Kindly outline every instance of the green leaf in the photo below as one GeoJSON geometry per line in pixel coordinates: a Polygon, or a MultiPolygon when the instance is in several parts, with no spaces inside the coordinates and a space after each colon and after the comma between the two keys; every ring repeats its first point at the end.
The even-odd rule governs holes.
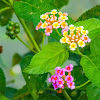
{"type": "MultiPolygon", "coordinates": [[[[4,73],[2,69],[0,67],[0,93],[4,94],[5,92],[6,82],[4,73]]],[[[0,100],[1,100],[1,99],[0,98],[0,100]]]]}
{"type": "MultiPolygon", "coordinates": [[[[72,76],[74,76],[74,79],[75,79],[75,86],[78,86],[84,83],[88,80],[84,73],[83,73],[83,71],[81,67],[75,66],[75,68],[73,69],[73,71],[72,71],[72,76]],[[77,72],[77,73],[76,73],[77,72]]],[[[85,89],[86,87],[82,87],[81,89],[85,89]]],[[[79,89],[80,89],[80,88],[79,89]]]]}
{"type": "Polygon", "coordinates": [[[20,1],[15,1],[14,4],[14,8],[17,15],[22,18],[28,21],[34,22],[32,23],[35,25],[37,25],[40,20],[40,15],[46,12],[48,12],[55,8],[53,4],[53,0],[47,0],[49,1],[43,0],[22,0],[20,1]]]}
{"type": "Polygon", "coordinates": [[[17,91],[17,89],[10,87],[6,87],[6,91],[5,96],[10,99],[12,99],[16,93],[17,91]]]}
{"type": "Polygon", "coordinates": [[[60,98],[51,94],[45,94],[47,95],[40,96],[38,100],[62,100],[60,98]]]}
{"type": "MultiPolygon", "coordinates": [[[[27,74],[23,72],[23,75],[29,90],[31,93],[31,94],[35,100],[37,99],[40,91],[43,87],[45,83],[46,77],[47,79],[47,74],[38,75],[36,74],[32,75],[34,74],[27,74]]],[[[29,64],[32,57],[33,56],[28,56],[26,57],[22,60],[20,64],[21,66],[22,72],[24,69],[25,68],[29,65],[29,64]]]]}
{"type": "Polygon", "coordinates": [[[61,8],[63,6],[68,4],[69,0],[54,0],[54,3],[57,8],[61,8]]]}
{"type": "MultiPolygon", "coordinates": [[[[0,13],[0,25],[3,26],[7,25],[11,18],[12,18],[13,11],[14,10],[10,9],[8,10],[7,10],[3,12],[0,13]]],[[[0,0],[0,9],[7,7],[8,7],[7,3],[6,5],[2,0],[0,0]]],[[[9,0],[5,0],[7,1],[9,0]]]]}
{"type": "Polygon", "coordinates": [[[100,51],[98,52],[96,52],[92,54],[88,57],[86,56],[82,57],[81,62],[80,63],[83,68],[83,70],[88,79],[92,82],[97,86],[100,87],[100,62],[99,64],[100,60],[100,51]]]}
{"type": "Polygon", "coordinates": [[[0,95],[0,100],[10,100],[1,94],[0,95]]]}
{"type": "Polygon", "coordinates": [[[94,41],[91,41],[91,43],[90,47],[91,53],[95,53],[96,51],[100,51],[100,35],[96,37],[92,40],[94,41]]]}
{"type": "Polygon", "coordinates": [[[39,53],[34,56],[33,57],[30,64],[24,71],[30,74],[42,74],[50,71],[55,68],[55,67],[60,66],[68,59],[69,55],[68,51],[66,49],[61,43],[56,42],[52,42],[50,43],[45,46],[44,47],[39,53]]]}
{"type": "Polygon", "coordinates": [[[22,99],[22,96],[24,96],[26,97],[23,97],[23,99],[24,100],[26,98],[27,98],[25,95],[29,95],[30,93],[27,86],[26,85],[24,86],[20,89],[19,89],[15,95],[12,100],[20,100],[21,99],[22,100],[21,97],[22,99]]]}
{"type": "Polygon", "coordinates": [[[100,35],[100,32],[97,32],[100,31],[96,29],[100,29],[100,20],[98,19],[92,18],[84,21],[80,21],[75,23],[75,26],[83,26],[85,30],[88,30],[89,32],[88,36],[92,39],[90,40],[94,39],[94,37],[98,35],[99,33],[100,35]],[[94,30],[95,30],[95,31],[94,32],[94,30]],[[98,31],[96,31],[96,30],[97,30],[98,31]]]}
{"type": "Polygon", "coordinates": [[[22,57],[17,53],[16,52],[13,56],[12,61],[12,66],[13,66],[19,63],[22,59],[22,57]]]}
{"type": "Polygon", "coordinates": [[[78,21],[85,20],[91,18],[96,18],[100,19],[100,5],[96,5],[96,6],[90,9],[81,15],[77,20],[78,21]]]}
{"type": "Polygon", "coordinates": [[[88,100],[86,93],[85,93],[81,95],[78,99],[79,100],[88,100]]]}
{"type": "Polygon", "coordinates": [[[88,86],[87,89],[87,94],[88,100],[100,100],[100,88],[97,87],[92,84],[88,86]]]}

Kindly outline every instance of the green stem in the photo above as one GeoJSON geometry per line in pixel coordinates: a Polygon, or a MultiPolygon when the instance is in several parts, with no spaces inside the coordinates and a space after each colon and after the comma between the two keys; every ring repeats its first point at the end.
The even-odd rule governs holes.
{"type": "Polygon", "coordinates": [[[42,47],[43,49],[44,45],[45,33],[43,33],[43,38],[42,43],[42,47]]]}
{"type": "Polygon", "coordinates": [[[0,9],[0,13],[4,11],[8,10],[12,7],[7,7],[0,9]]]}
{"type": "Polygon", "coordinates": [[[56,28],[56,30],[57,33],[61,38],[62,36],[56,28]]]}
{"type": "Polygon", "coordinates": [[[28,48],[35,53],[38,53],[36,51],[31,48],[20,39],[18,35],[15,34],[18,40],[21,42],[28,48]]]}
{"type": "Polygon", "coordinates": [[[91,81],[89,79],[88,81],[79,86],[76,86],[75,89],[80,88],[84,86],[91,81]]]}
{"type": "Polygon", "coordinates": [[[10,6],[10,2],[9,4],[6,0],[2,0],[4,3],[10,6]]]}
{"type": "Polygon", "coordinates": [[[72,100],[68,94],[65,89],[62,91],[64,97],[68,100],[72,100]]]}
{"type": "Polygon", "coordinates": [[[46,90],[48,90],[56,92],[58,91],[51,88],[46,88],[46,90]]]}
{"type": "Polygon", "coordinates": [[[22,19],[17,16],[25,31],[27,35],[31,41],[33,45],[33,47],[34,45],[36,49],[39,53],[40,50],[39,47],[36,42],[34,38],[33,37],[30,32],[23,19],[22,19]]]}

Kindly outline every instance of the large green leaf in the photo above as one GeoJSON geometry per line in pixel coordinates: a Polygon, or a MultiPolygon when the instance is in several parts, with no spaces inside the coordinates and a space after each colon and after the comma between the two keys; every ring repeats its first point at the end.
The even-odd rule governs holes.
{"type": "MultiPolygon", "coordinates": [[[[7,25],[9,21],[12,17],[13,11],[14,10],[10,9],[8,10],[7,10],[3,12],[0,13],[0,25],[3,26],[7,25]]],[[[7,7],[8,7],[7,3],[6,5],[2,0],[0,0],[0,9],[7,7]]],[[[5,0],[8,1],[10,0],[5,0]]]]}
{"type": "Polygon", "coordinates": [[[87,88],[87,94],[88,100],[100,100],[100,88],[97,87],[91,84],[91,86],[90,84],[87,88]]]}
{"type": "Polygon", "coordinates": [[[68,51],[66,49],[61,43],[56,42],[52,42],[50,43],[45,46],[44,47],[39,53],[34,56],[33,57],[30,64],[24,71],[30,74],[42,74],[50,71],[55,68],[55,67],[60,66],[68,59],[69,55],[68,51]]]}
{"type": "Polygon", "coordinates": [[[99,33],[100,35],[100,20],[98,19],[92,18],[84,21],[80,21],[75,23],[75,26],[83,26],[85,30],[88,30],[89,32],[88,36],[92,39],[94,39],[96,35],[97,36],[99,33]],[[94,32],[94,30],[95,30],[95,31],[94,32]]]}
{"type": "Polygon", "coordinates": [[[47,0],[49,1],[43,0],[22,0],[20,1],[15,1],[14,3],[14,7],[16,14],[20,17],[21,17],[26,20],[33,22],[34,25],[38,25],[37,24],[40,20],[40,15],[46,12],[48,12],[55,8],[53,4],[54,1],[52,0],[47,0]]]}
{"type": "MultiPolygon", "coordinates": [[[[34,74],[28,74],[23,72],[23,75],[29,90],[31,93],[31,94],[35,100],[38,98],[39,92],[43,87],[45,83],[46,77],[47,79],[47,74],[38,75],[36,74],[32,75],[34,74]]],[[[21,66],[22,71],[28,66],[32,57],[33,56],[26,56],[21,62],[20,64],[21,66]]]]}
{"type": "Polygon", "coordinates": [[[81,15],[77,20],[78,21],[85,20],[91,18],[96,18],[100,19],[100,5],[96,5],[96,6],[90,9],[81,15]]]}
{"type": "Polygon", "coordinates": [[[88,57],[86,56],[82,57],[81,62],[80,63],[83,68],[83,70],[88,79],[90,79],[90,81],[94,83],[96,86],[100,87],[100,51],[99,51],[97,52],[96,52],[92,54],[88,57]]]}
{"type": "Polygon", "coordinates": [[[63,6],[68,4],[69,0],[54,0],[54,4],[57,8],[61,8],[63,6]]]}
{"type": "MultiPolygon", "coordinates": [[[[0,67],[0,93],[4,94],[5,92],[6,82],[4,73],[2,69],[0,67]]],[[[1,100],[1,99],[0,98],[0,100],[1,100]]]]}
{"type": "Polygon", "coordinates": [[[95,36],[95,40],[94,38],[93,41],[91,43],[90,48],[92,54],[94,52],[95,54],[95,52],[100,50],[100,35],[96,37],[95,36]]]}

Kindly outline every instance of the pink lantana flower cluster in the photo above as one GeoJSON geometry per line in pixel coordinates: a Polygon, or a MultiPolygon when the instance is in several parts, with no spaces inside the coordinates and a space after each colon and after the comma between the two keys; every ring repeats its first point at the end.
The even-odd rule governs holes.
{"type": "Polygon", "coordinates": [[[59,88],[60,89],[64,89],[65,86],[66,88],[66,86],[71,89],[75,89],[75,83],[73,82],[74,78],[71,74],[72,69],[73,71],[73,66],[74,65],[70,64],[64,68],[61,69],[61,67],[56,67],[55,70],[56,70],[54,75],[51,76],[48,80],[50,83],[51,81],[55,91],[57,89],[59,88]],[[68,72],[68,73],[67,77],[66,74],[64,73],[68,72]]]}
{"type": "Polygon", "coordinates": [[[81,47],[82,49],[86,44],[87,43],[91,42],[91,40],[88,36],[87,33],[88,35],[88,30],[84,30],[84,27],[82,26],[76,27],[73,25],[69,25],[69,27],[62,30],[62,34],[63,36],[60,40],[61,43],[67,43],[69,46],[70,50],[74,51],[75,49],[76,51],[77,46],[81,47]]]}
{"type": "Polygon", "coordinates": [[[40,16],[41,20],[40,21],[36,27],[36,30],[43,28],[41,29],[45,29],[45,35],[50,36],[50,32],[51,34],[53,29],[64,28],[68,27],[68,24],[65,22],[68,18],[68,14],[67,13],[57,12],[58,11],[54,9],[52,10],[50,11],[52,12],[48,12],[44,14],[43,14],[40,16]]]}

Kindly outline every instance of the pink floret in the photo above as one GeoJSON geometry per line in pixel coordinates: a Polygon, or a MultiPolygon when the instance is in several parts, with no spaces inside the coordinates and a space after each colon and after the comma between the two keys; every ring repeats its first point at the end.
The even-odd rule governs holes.
{"type": "Polygon", "coordinates": [[[65,69],[67,72],[71,72],[73,70],[73,66],[74,65],[70,64],[69,65],[65,67],[65,69]]]}

